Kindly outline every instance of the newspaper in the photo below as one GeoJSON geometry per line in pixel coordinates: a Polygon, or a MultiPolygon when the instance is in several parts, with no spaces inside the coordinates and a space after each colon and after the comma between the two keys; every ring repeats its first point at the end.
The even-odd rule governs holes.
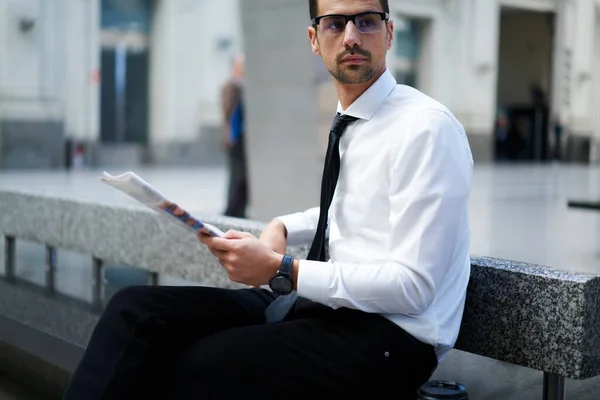
{"type": "Polygon", "coordinates": [[[103,176],[99,177],[100,181],[121,191],[163,216],[183,227],[195,233],[201,231],[212,236],[222,236],[225,234],[214,226],[207,223],[203,222],[192,216],[185,210],[181,208],[175,203],[169,200],[160,193],[148,183],[133,172],[129,171],[120,175],[113,176],[104,171],[103,176]]]}

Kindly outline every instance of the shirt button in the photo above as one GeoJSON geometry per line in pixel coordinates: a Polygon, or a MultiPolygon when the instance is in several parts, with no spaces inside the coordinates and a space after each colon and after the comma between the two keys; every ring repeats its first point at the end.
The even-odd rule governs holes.
{"type": "Polygon", "coordinates": [[[389,357],[390,355],[390,353],[386,351],[384,354],[385,357],[389,357]]]}

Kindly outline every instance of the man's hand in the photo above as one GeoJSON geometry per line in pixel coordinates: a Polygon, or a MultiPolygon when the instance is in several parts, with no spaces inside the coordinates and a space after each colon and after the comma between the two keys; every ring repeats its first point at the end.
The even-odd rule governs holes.
{"type": "Polygon", "coordinates": [[[285,254],[287,246],[287,242],[286,238],[287,234],[286,228],[282,221],[277,219],[273,219],[263,230],[259,238],[260,242],[264,243],[268,247],[276,252],[280,254],[285,254]]]}
{"type": "Polygon", "coordinates": [[[207,246],[212,254],[219,259],[220,264],[227,270],[229,278],[234,282],[240,283],[256,287],[267,284],[270,278],[275,275],[283,259],[283,255],[276,252],[251,234],[237,231],[229,231],[222,237],[212,237],[202,233],[197,234],[200,241],[207,246]]]}

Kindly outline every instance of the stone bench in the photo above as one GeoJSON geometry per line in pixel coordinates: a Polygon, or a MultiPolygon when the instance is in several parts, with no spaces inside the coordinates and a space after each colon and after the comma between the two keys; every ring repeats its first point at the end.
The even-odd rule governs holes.
{"type": "MultiPolygon", "coordinates": [[[[39,362],[56,366],[65,373],[60,380],[53,374],[57,388],[65,383],[80,358],[104,303],[103,264],[109,262],[147,270],[150,284],[156,284],[159,273],[176,276],[205,285],[221,287],[241,287],[231,283],[212,255],[189,233],[143,207],[120,207],[0,190],[0,231],[5,237],[6,272],[0,283],[0,338],[1,354],[14,354],[0,359],[0,363],[16,362],[27,355],[36,356],[20,367],[27,373],[41,369],[39,362]],[[91,303],[73,300],[57,293],[54,287],[55,253],[56,248],[66,249],[89,255],[93,258],[94,294],[91,303]],[[37,287],[16,279],[14,269],[15,241],[20,239],[42,243],[47,246],[45,287],[37,287]]],[[[563,272],[540,266],[492,258],[473,256],[471,277],[463,322],[455,349],[544,372],[544,399],[561,399],[565,397],[565,378],[583,380],[600,375],[600,277],[584,273],[563,272]]],[[[261,222],[198,215],[223,230],[232,229],[248,231],[258,236],[263,226],[261,222]]],[[[298,257],[306,256],[307,248],[293,248],[288,251],[298,257]]],[[[47,375],[37,379],[36,386],[52,386],[47,375]]]]}

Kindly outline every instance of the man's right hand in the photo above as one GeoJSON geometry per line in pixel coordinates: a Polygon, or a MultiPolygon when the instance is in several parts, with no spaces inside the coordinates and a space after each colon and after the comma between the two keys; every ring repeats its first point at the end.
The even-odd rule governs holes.
{"type": "Polygon", "coordinates": [[[285,254],[287,246],[287,232],[285,226],[281,220],[277,219],[273,219],[263,230],[259,236],[259,240],[267,246],[276,252],[280,254],[285,254]]]}

